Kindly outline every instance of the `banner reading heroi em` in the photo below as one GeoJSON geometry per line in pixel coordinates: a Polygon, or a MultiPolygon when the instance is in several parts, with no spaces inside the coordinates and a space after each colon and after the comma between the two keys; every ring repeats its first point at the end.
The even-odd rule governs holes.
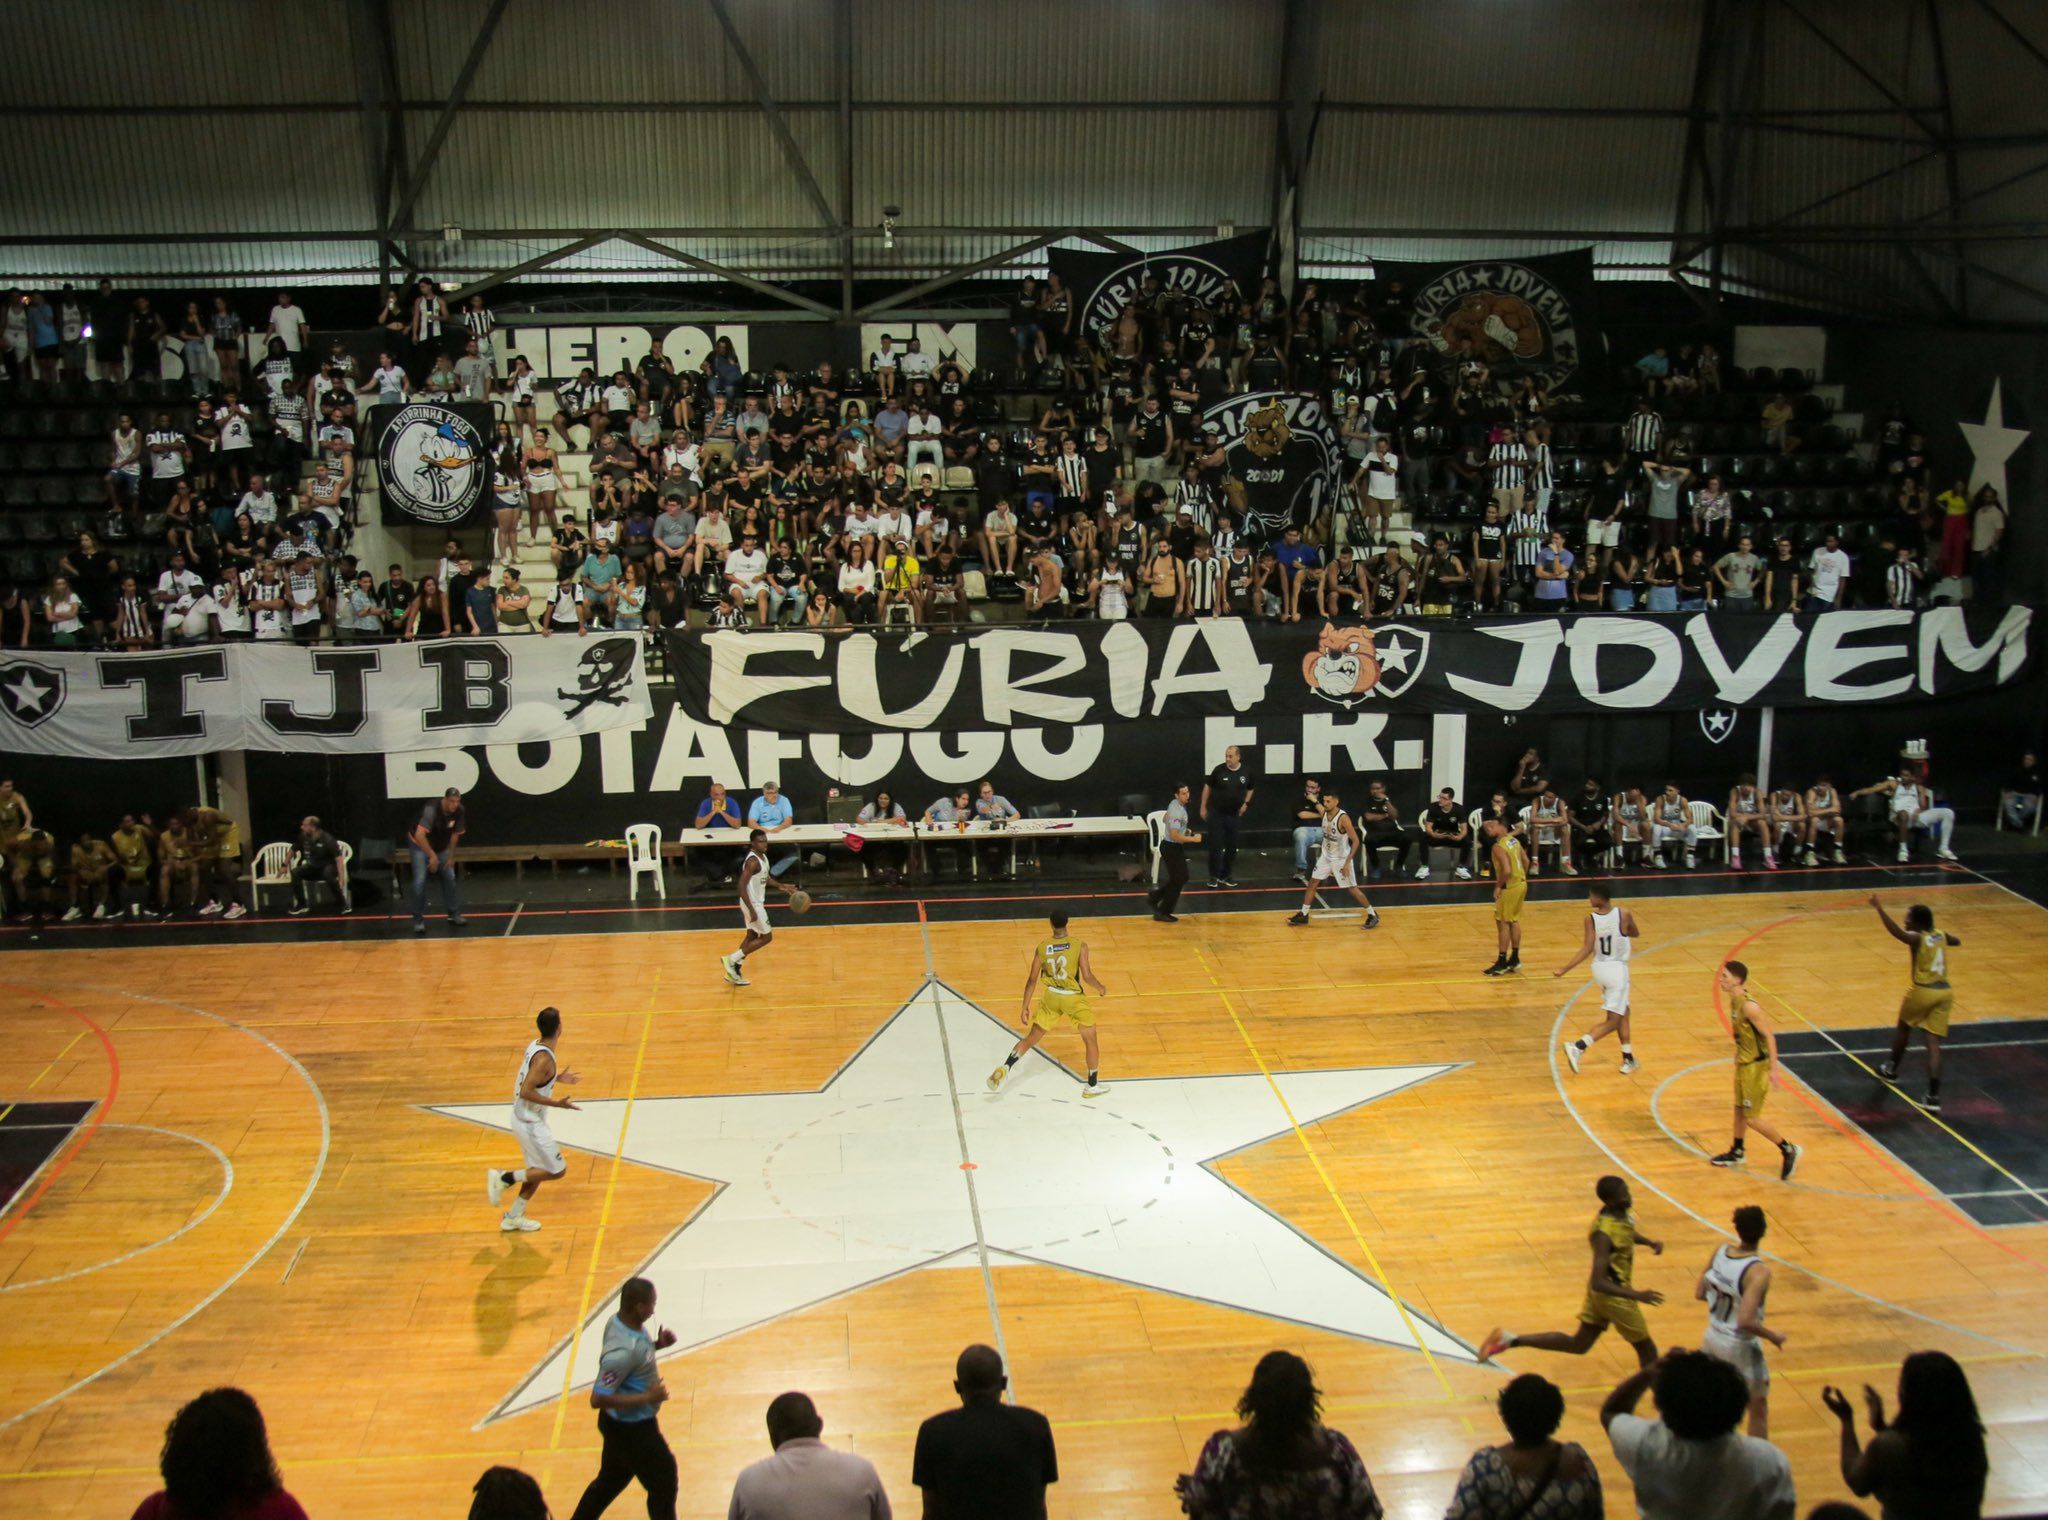
{"type": "Polygon", "coordinates": [[[481,518],[492,475],[488,440],[495,434],[494,415],[489,405],[423,401],[371,407],[367,425],[367,454],[376,461],[383,522],[387,525],[420,525],[453,528],[481,518]]]}
{"type": "Polygon", "coordinates": [[[327,753],[382,753],[459,746],[548,742],[645,722],[654,712],[646,680],[644,646],[636,635],[585,638],[451,639],[415,643],[300,647],[292,645],[214,645],[147,653],[10,651],[0,656],[0,751],[104,759],[149,758],[232,750],[327,753]]]}
{"type": "Polygon", "coordinates": [[[1604,356],[1605,343],[1599,327],[1592,251],[1585,249],[1559,254],[1514,258],[1486,258],[1445,264],[1374,260],[1376,283],[1383,296],[1396,281],[1401,287],[1401,318],[1387,318],[1386,338],[1416,338],[1449,362],[1482,361],[1501,374],[1532,374],[1555,386],[1567,380],[1584,362],[1604,356]]]}
{"type": "Polygon", "coordinates": [[[1048,250],[1049,271],[1060,277],[1072,295],[1073,333],[1094,337],[1114,322],[1126,306],[1140,296],[1147,279],[1157,279],[1163,294],[1193,299],[1211,308],[1227,284],[1234,281],[1247,299],[1255,295],[1266,266],[1270,235],[1263,230],[1192,247],[1160,253],[1122,253],[1055,248],[1048,250]]]}

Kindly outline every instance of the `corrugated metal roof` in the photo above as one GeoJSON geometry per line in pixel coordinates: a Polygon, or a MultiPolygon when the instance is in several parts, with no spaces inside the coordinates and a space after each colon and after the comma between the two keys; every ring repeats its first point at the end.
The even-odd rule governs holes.
{"type": "Polygon", "coordinates": [[[966,102],[1017,100],[1147,101],[1272,99],[1278,84],[1280,0],[1036,0],[1030,5],[963,0],[855,0],[856,72],[862,94],[874,98],[966,102]]]}
{"type": "Polygon", "coordinates": [[[1404,228],[1475,227],[1659,229],[1670,226],[1686,129],[1680,122],[1637,123],[1620,143],[1611,124],[1559,118],[1515,120],[1510,134],[1473,131],[1470,122],[1452,115],[1394,117],[1334,116],[1323,122],[1301,198],[1305,226],[1382,226],[1395,236],[1404,228]]]}
{"type": "Polygon", "coordinates": [[[1273,160],[1272,117],[1231,112],[1133,112],[1084,106],[1063,112],[1027,112],[1009,116],[932,111],[867,113],[856,119],[856,221],[878,221],[883,204],[900,205],[906,224],[1064,226],[1263,224],[1269,217],[1268,178],[1273,160]]]}
{"type": "MultiPolygon", "coordinates": [[[[1320,89],[1332,100],[1429,103],[1444,105],[1568,105],[1649,108],[1684,106],[1689,96],[1700,25],[1700,0],[1576,0],[1568,7],[1511,0],[1374,0],[1370,3],[1328,4],[1317,46],[1320,89]]],[[[1498,142],[1513,143],[1520,125],[1492,121],[1488,129],[1498,142]]]]}
{"type": "MultiPolygon", "coordinates": [[[[471,97],[480,101],[588,100],[623,103],[718,100],[753,101],[753,95],[707,0],[531,0],[509,6],[472,84],[471,97]]],[[[836,97],[831,0],[728,0],[733,23],[775,98],[822,100],[836,97]]],[[[401,87],[408,100],[446,98],[489,7],[489,0],[391,0],[401,87]]]]}
{"type": "Polygon", "coordinates": [[[8,59],[6,96],[9,104],[48,106],[220,105],[267,99],[355,101],[346,3],[281,3],[277,0],[120,0],[7,0],[0,8],[0,55],[8,59]]]}

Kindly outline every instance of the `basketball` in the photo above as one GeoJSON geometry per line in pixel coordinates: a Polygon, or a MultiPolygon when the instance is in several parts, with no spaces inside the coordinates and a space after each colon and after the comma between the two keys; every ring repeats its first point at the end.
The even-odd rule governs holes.
{"type": "Polygon", "coordinates": [[[789,893],[788,904],[791,912],[798,914],[807,913],[812,903],[811,895],[800,888],[789,893]]]}

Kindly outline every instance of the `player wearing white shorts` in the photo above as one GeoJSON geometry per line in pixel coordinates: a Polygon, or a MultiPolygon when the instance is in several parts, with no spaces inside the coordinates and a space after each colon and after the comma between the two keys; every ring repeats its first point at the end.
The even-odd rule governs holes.
{"type": "Polygon", "coordinates": [[[1302,926],[1310,923],[1308,909],[1325,883],[1345,889],[1366,912],[1362,929],[1375,929],[1380,918],[1366,895],[1358,886],[1356,866],[1360,843],[1357,827],[1341,807],[1338,793],[1326,788],[1321,794],[1322,815],[1320,848],[1300,908],[1288,919],[1289,925],[1302,926]]]}
{"type": "Polygon", "coordinates": [[[1612,1032],[1619,1032],[1622,1060],[1620,1070],[1626,1076],[1638,1067],[1632,1048],[1630,1021],[1630,958],[1633,940],[1640,932],[1631,912],[1613,905],[1605,885],[1597,882],[1588,886],[1588,916],[1581,947],[1570,961],[1553,974],[1561,978],[1591,955],[1591,976],[1601,990],[1604,1018],[1588,1032],[1566,1044],[1563,1054],[1575,1075],[1580,1069],[1581,1058],[1597,1040],[1612,1032]]]}
{"type": "Polygon", "coordinates": [[[520,1190],[510,1209],[501,1217],[500,1229],[507,1232],[533,1232],[541,1228],[539,1221],[527,1217],[524,1211],[542,1181],[557,1180],[566,1174],[566,1166],[559,1147],[545,1119],[549,1108],[576,1110],[577,1104],[552,1095],[557,1082],[572,1086],[579,1080],[577,1072],[559,1069],[556,1052],[561,1025],[559,1010],[548,1006],[536,1016],[539,1038],[525,1046],[515,1082],[511,1129],[520,1144],[524,1166],[513,1170],[491,1170],[487,1176],[487,1193],[492,1206],[496,1208],[508,1187],[517,1185],[520,1190]]]}
{"type": "Polygon", "coordinates": [[[1667,782],[1652,806],[1652,865],[1660,869],[1667,867],[1669,863],[1666,853],[1667,844],[1676,842],[1683,844],[1685,864],[1689,868],[1696,866],[1697,833],[1690,816],[1690,805],[1675,782],[1667,782]]]}
{"type": "Polygon", "coordinates": [[[1733,1218],[1738,1244],[1718,1246],[1698,1281],[1694,1297],[1707,1303],[1710,1318],[1699,1348],[1737,1367],[1749,1388],[1748,1435],[1767,1440],[1769,1372],[1760,1342],[1767,1341],[1782,1349],[1787,1337],[1764,1324],[1764,1306],[1771,1279],[1770,1265],[1760,1259],[1758,1249],[1765,1230],[1765,1217],[1761,1208],[1752,1205],[1736,1208],[1733,1218]]]}
{"type": "Polygon", "coordinates": [[[743,922],[743,940],[737,949],[720,960],[727,982],[740,987],[751,985],[742,970],[747,956],[766,947],[772,938],[772,929],[765,903],[767,889],[771,885],[788,894],[793,889],[773,876],[768,856],[766,831],[756,828],[750,832],[748,851],[739,876],[739,905],[743,922]]]}

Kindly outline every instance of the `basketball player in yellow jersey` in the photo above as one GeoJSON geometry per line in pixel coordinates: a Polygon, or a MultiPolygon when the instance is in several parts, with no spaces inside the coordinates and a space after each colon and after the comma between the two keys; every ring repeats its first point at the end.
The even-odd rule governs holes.
{"type": "Polygon", "coordinates": [[[1925,1041],[1928,1066],[1927,1094],[1921,1106],[1928,1112],[1939,1112],[1942,1063],[1942,1042],[1948,1034],[1954,996],[1947,979],[1946,949],[1960,946],[1960,939],[1935,928],[1931,909],[1921,904],[1908,908],[1903,928],[1890,917],[1875,893],[1869,899],[1889,935],[1910,947],[1910,985],[1900,1005],[1890,1059],[1878,1071],[1887,1082],[1896,1082],[1914,1027],[1921,1029],[1925,1041]]]}
{"type": "Polygon", "coordinates": [[[1589,1232],[1593,1261],[1576,1331],[1515,1334],[1496,1328],[1486,1336],[1479,1349],[1480,1360],[1489,1360],[1504,1350],[1519,1347],[1584,1355],[1611,1325],[1636,1350],[1641,1368],[1649,1368],[1659,1355],[1642,1313],[1642,1305],[1661,1305],[1664,1295],[1653,1289],[1636,1289],[1632,1283],[1634,1248],[1638,1243],[1661,1255],[1664,1243],[1641,1234],[1632,1217],[1632,1196],[1625,1180],[1613,1175],[1600,1177],[1595,1190],[1601,1206],[1589,1232]]]}
{"type": "Polygon", "coordinates": [[[1781,1154],[1781,1180],[1790,1180],[1802,1150],[1784,1139],[1773,1127],[1761,1120],[1760,1114],[1772,1085],[1783,1085],[1778,1072],[1778,1055],[1775,1031],[1747,986],[1747,966],[1733,959],[1723,964],[1718,981],[1728,1000],[1729,1017],[1735,1045],[1735,1095],[1731,1149],[1709,1159],[1716,1166],[1736,1166],[1745,1163],[1745,1131],[1752,1130],[1779,1147],[1781,1154]]]}
{"type": "Polygon", "coordinates": [[[1497,960],[1484,974],[1491,976],[1512,974],[1520,970],[1521,912],[1526,898],[1528,865],[1526,852],[1521,841],[1507,825],[1495,818],[1482,823],[1482,832],[1489,842],[1497,939],[1497,960]]]}
{"type": "Polygon", "coordinates": [[[986,1084],[991,1092],[998,1090],[1011,1069],[1051,1031],[1072,1025],[1080,1030],[1087,1064],[1087,1078],[1082,1097],[1093,1099],[1107,1090],[1099,1078],[1099,1048],[1092,1009],[1083,992],[1084,985],[1098,997],[1106,996],[1106,989],[1093,974],[1086,943],[1067,935],[1068,915],[1061,910],[1048,917],[1053,936],[1039,944],[1032,955],[1022,997],[1022,1019],[1026,1032],[998,1068],[991,1073],[986,1084]]]}

